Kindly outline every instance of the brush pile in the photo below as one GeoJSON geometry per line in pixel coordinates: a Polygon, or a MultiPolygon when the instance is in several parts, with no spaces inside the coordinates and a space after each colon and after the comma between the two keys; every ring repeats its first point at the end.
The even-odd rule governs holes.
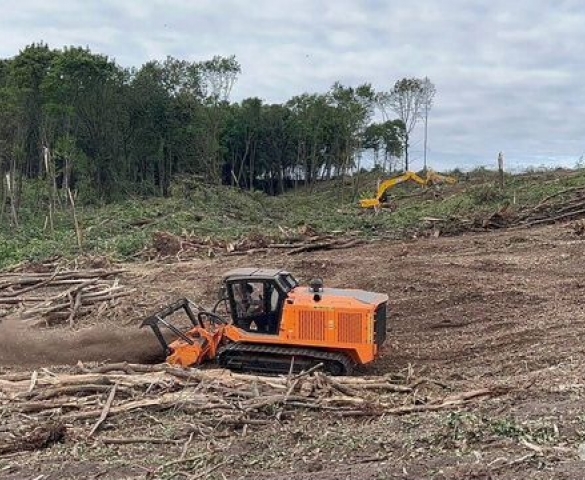
{"type": "Polygon", "coordinates": [[[252,232],[236,241],[227,241],[210,237],[202,238],[184,232],[181,236],[164,231],[158,231],[153,234],[152,246],[140,252],[140,256],[149,259],[155,259],[175,258],[180,261],[199,256],[213,257],[217,255],[245,255],[261,253],[265,253],[271,250],[283,250],[288,256],[311,251],[350,248],[364,243],[364,239],[359,239],[348,235],[342,236],[334,234],[319,234],[309,226],[305,225],[297,229],[280,229],[280,235],[269,235],[258,232],[252,232]]]}
{"type": "Polygon", "coordinates": [[[585,217],[585,187],[573,187],[558,192],[543,199],[534,207],[520,211],[518,223],[531,226],[556,223],[560,221],[574,220],[585,217]]]}
{"type": "MultiPolygon", "coordinates": [[[[585,187],[571,187],[555,193],[544,198],[535,206],[518,207],[507,203],[496,211],[486,216],[478,216],[474,218],[455,217],[443,218],[422,218],[425,228],[439,232],[443,235],[454,235],[470,231],[481,231],[517,227],[528,227],[553,224],[562,222],[585,219],[585,187]]],[[[575,228],[575,234],[581,235],[578,224],[575,228]]]]}
{"type": "Polygon", "coordinates": [[[264,425],[274,422],[293,421],[297,412],[311,410],[338,417],[397,415],[454,408],[475,400],[503,394],[506,390],[501,388],[484,388],[457,394],[445,393],[450,387],[428,379],[408,380],[397,376],[363,377],[330,377],[318,371],[318,367],[296,375],[269,377],[235,373],[217,369],[180,369],[165,365],[137,365],[122,363],[88,369],[79,363],[75,372],[56,374],[44,369],[39,372],[0,375],[0,405],[3,421],[0,431],[0,454],[25,449],[41,448],[65,438],[64,430],[83,431],[86,439],[93,437],[105,443],[176,443],[182,438],[129,438],[116,436],[116,426],[122,427],[134,416],[147,411],[153,412],[171,410],[188,414],[190,422],[182,436],[205,430],[209,435],[227,428],[264,425]],[[107,423],[107,438],[95,435],[107,423]]]}
{"type": "Polygon", "coordinates": [[[120,285],[118,277],[124,270],[97,269],[63,270],[55,267],[54,271],[30,272],[8,272],[0,275],[0,309],[5,315],[16,314],[23,319],[41,319],[40,323],[47,326],[67,322],[72,326],[78,318],[93,312],[101,314],[120,298],[131,294],[133,290],[120,285]]]}

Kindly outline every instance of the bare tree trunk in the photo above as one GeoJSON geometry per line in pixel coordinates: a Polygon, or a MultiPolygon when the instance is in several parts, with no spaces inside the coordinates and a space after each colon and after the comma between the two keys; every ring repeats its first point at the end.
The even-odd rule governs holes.
{"type": "Polygon", "coordinates": [[[409,171],[409,137],[408,133],[405,133],[405,158],[404,169],[405,171],[409,171]]]}
{"type": "Polygon", "coordinates": [[[6,174],[6,182],[8,194],[10,198],[11,215],[14,226],[17,227],[19,226],[18,219],[16,202],[17,202],[16,194],[15,190],[16,186],[15,185],[14,178],[16,170],[15,166],[15,162],[13,160],[11,167],[11,172],[6,174]]]}
{"type": "Polygon", "coordinates": [[[504,159],[503,154],[501,151],[498,156],[498,163],[499,181],[499,185],[502,190],[504,187],[504,159]]]}
{"type": "Polygon", "coordinates": [[[425,104],[424,130],[424,155],[423,170],[426,174],[427,170],[427,149],[428,127],[428,116],[429,108],[429,104],[428,100],[425,104]]]}
{"type": "Polygon", "coordinates": [[[236,184],[237,180],[237,178],[235,174],[236,156],[235,150],[232,155],[231,167],[230,168],[231,171],[230,184],[233,188],[236,184]]]}
{"type": "MultiPolygon", "coordinates": [[[[248,137],[246,140],[244,153],[243,154],[242,159],[240,163],[240,167],[238,175],[238,184],[239,186],[239,182],[244,170],[244,166],[246,163],[247,159],[250,154],[250,151],[251,137],[248,137]]],[[[250,162],[252,161],[250,157],[250,162]]]]}
{"type": "Polygon", "coordinates": [[[44,165],[47,184],[48,194],[48,214],[51,237],[54,238],[54,211],[55,205],[56,183],[52,174],[52,170],[50,166],[49,151],[48,147],[44,146],[43,151],[44,165]]]}
{"type": "Polygon", "coordinates": [[[256,145],[254,141],[250,154],[250,166],[249,179],[250,183],[249,186],[249,190],[252,191],[254,190],[255,167],[255,163],[256,145]]]}
{"type": "MultiPolygon", "coordinates": [[[[237,163],[237,174],[235,177],[236,186],[239,188],[242,188],[241,182],[244,175],[245,160],[245,156],[243,156],[237,163]]],[[[236,153],[234,153],[234,167],[236,163],[236,153]]],[[[245,177],[244,179],[244,184],[245,182],[245,177]]],[[[246,153],[243,155],[247,155],[246,153]]]]}
{"type": "Polygon", "coordinates": [[[70,187],[71,172],[71,162],[68,154],[65,158],[65,169],[63,179],[63,188],[66,192],[70,187]]]}
{"type": "Polygon", "coordinates": [[[309,180],[310,186],[310,191],[312,192],[317,179],[316,160],[316,156],[317,142],[314,138],[311,150],[310,165],[309,167],[310,171],[310,176],[309,180]]]}
{"type": "Polygon", "coordinates": [[[345,183],[345,176],[349,170],[350,160],[350,153],[349,148],[343,153],[343,160],[341,168],[340,176],[339,197],[340,198],[339,203],[342,204],[344,203],[345,183]]]}
{"type": "Polygon", "coordinates": [[[0,224],[4,223],[5,209],[7,202],[7,190],[5,186],[4,180],[6,173],[2,167],[2,162],[0,158],[0,217],[0,224]]]}
{"type": "Polygon", "coordinates": [[[361,164],[362,156],[361,149],[360,147],[357,154],[358,158],[357,167],[357,171],[354,182],[354,189],[353,193],[352,202],[355,202],[358,196],[360,182],[361,168],[361,164]]]}
{"type": "Polygon", "coordinates": [[[281,194],[284,194],[285,192],[285,184],[284,179],[285,175],[285,171],[284,167],[280,167],[279,170],[279,189],[281,194]]]}
{"type": "Polygon", "coordinates": [[[82,232],[78,220],[75,205],[74,198],[70,189],[66,189],[71,206],[73,219],[74,221],[74,226],[76,234],[78,245],[80,252],[84,251],[83,250],[82,243],[82,232]]]}

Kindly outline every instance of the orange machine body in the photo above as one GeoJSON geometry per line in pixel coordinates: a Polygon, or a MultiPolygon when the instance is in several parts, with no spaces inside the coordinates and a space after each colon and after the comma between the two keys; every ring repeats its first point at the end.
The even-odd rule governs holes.
{"type": "Polygon", "coordinates": [[[312,348],[345,353],[356,364],[364,364],[372,362],[378,356],[382,341],[381,336],[385,336],[386,296],[357,290],[341,290],[325,288],[319,295],[319,300],[315,300],[315,294],[309,292],[303,287],[297,287],[289,293],[284,304],[276,335],[259,333],[244,330],[233,325],[226,326],[224,333],[225,337],[233,342],[256,344],[268,344],[295,347],[312,348]],[[368,303],[358,299],[369,295],[368,303]],[[379,332],[383,323],[385,333],[379,332]]]}
{"type": "Polygon", "coordinates": [[[208,360],[218,359],[220,364],[233,365],[233,359],[259,363],[262,368],[270,368],[271,362],[287,367],[286,359],[302,357],[305,362],[310,359],[336,365],[339,371],[349,372],[352,366],[370,363],[378,357],[386,336],[386,320],[388,295],[356,289],[324,288],[321,280],[315,280],[308,286],[301,286],[289,272],[280,270],[241,268],[227,273],[224,277],[220,303],[224,301],[229,318],[220,317],[215,311],[194,313],[191,309],[192,302],[183,299],[145,320],[142,324],[152,327],[164,348],[169,363],[186,367],[202,364],[208,360]],[[163,318],[183,308],[194,326],[189,331],[180,331],[163,318]],[[168,345],[158,325],[171,329],[178,338],[168,345]]]}

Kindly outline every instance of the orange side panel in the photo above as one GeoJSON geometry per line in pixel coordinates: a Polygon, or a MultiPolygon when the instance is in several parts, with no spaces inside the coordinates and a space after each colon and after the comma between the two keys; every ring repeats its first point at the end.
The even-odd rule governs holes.
{"type": "Polygon", "coordinates": [[[359,304],[359,308],[349,299],[342,299],[338,302],[344,306],[323,305],[314,303],[311,296],[310,302],[297,301],[293,304],[285,303],[279,334],[277,335],[259,334],[245,331],[233,326],[226,327],[225,334],[229,340],[236,342],[279,345],[306,348],[316,348],[348,354],[356,364],[364,364],[372,361],[378,356],[378,348],[374,341],[373,320],[375,306],[359,304]]]}

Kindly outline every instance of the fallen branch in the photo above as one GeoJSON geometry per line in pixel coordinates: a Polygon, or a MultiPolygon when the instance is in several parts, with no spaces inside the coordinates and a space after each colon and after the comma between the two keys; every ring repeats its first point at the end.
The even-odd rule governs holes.
{"type": "Polygon", "coordinates": [[[176,440],[160,438],[145,437],[123,438],[118,438],[100,437],[99,440],[101,443],[113,445],[144,444],[142,443],[151,444],[178,444],[182,442],[180,440],[176,440]]]}
{"type": "Polygon", "coordinates": [[[28,392],[25,394],[25,398],[33,398],[36,400],[46,400],[61,396],[95,393],[102,393],[111,390],[112,387],[108,385],[87,384],[85,385],[73,385],[46,389],[41,391],[33,392],[28,392]]]}
{"type": "Polygon", "coordinates": [[[2,295],[1,298],[10,297],[17,297],[23,294],[45,286],[51,283],[56,277],[58,273],[58,269],[56,269],[54,273],[49,277],[43,280],[28,287],[23,288],[17,291],[2,295]]]}
{"type": "Polygon", "coordinates": [[[572,218],[576,216],[581,216],[585,215],[585,209],[581,209],[576,211],[572,211],[564,214],[532,221],[525,222],[525,225],[530,227],[533,226],[545,224],[555,223],[561,220],[572,218]]]}
{"type": "MultiPolygon", "coordinates": [[[[18,309],[18,316],[24,320],[39,317],[45,320],[45,325],[58,321],[65,321],[72,326],[76,318],[86,315],[103,308],[119,298],[129,295],[134,291],[118,285],[118,280],[105,280],[125,270],[82,270],[60,271],[56,269],[51,273],[21,274],[8,274],[0,275],[0,305],[7,305],[10,309],[18,309]]],[[[43,325],[42,321],[36,324],[43,325]]]]}
{"type": "Polygon", "coordinates": [[[328,250],[332,248],[337,242],[333,241],[333,242],[318,243],[310,244],[306,244],[293,249],[287,252],[287,255],[295,255],[300,253],[317,251],[320,250],[328,250]]]}
{"type": "Polygon", "coordinates": [[[79,363],[76,373],[54,373],[39,369],[32,391],[31,374],[6,378],[0,376],[0,408],[3,413],[2,431],[15,435],[23,428],[27,429],[46,418],[54,418],[63,423],[69,424],[95,419],[87,438],[96,437],[106,420],[113,430],[118,424],[114,419],[120,415],[139,415],[149,418],[149,411],[172,410],[190,415],[190,422],[180,434],[180,438],[130,437],[112,435],[97,441],[112,444],[148,443],[157,444],[185,444],[185,435],[195,434],[204,437],[225,434],[227,428],[242,427],[243,431],[274,422],[293,419],[296,412],[309,410],[335,416],[367,416],[402,415],[447,409],[459,408],[477,400],[503,394],[510,390],[506,388],[483,388],[446,395],[436,394],[438,385],[450,387],[425,377],[415,381],[411,380],[412,375],[401,377],[331,377],[317,370],[319,366],[296,375],[290,374],[276,377],[236,373],[219,369],[182,369],[165,365],[136,365],[122,362],[89,369],[79,363]],[[426,404],[417,404],[421,396],[411,394],[423,387],[426,404]],[[392,381],[412,382],[406,386],[392,381]],[[109,391],[105,403],[102,397],[109,391]]]}

